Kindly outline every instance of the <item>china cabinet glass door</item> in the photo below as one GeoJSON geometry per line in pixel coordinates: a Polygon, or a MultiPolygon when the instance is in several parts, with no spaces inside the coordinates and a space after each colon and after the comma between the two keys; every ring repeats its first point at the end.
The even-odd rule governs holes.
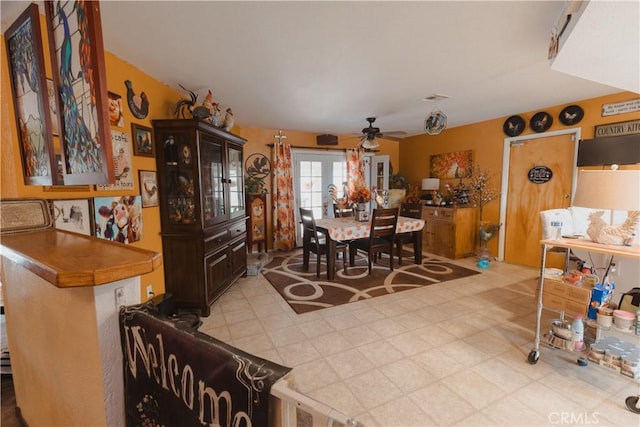
{"type": "Polygon", "coordinates": [[[229,147],[228,152],[229,175],[227,181],[229,192],[230,217],[233,218],[244,214],[245,206],[243,172],[243,168],[242,151],[233,147],[229,147]]]}
{"type": "Polygon", "coordinates": [[[207,138],[203,136],[201,148],[201,195],[203,215],[203,224],[205,227],[222,221],[226,219],[224,181],[223,144],[212,139],[207,138]]]}

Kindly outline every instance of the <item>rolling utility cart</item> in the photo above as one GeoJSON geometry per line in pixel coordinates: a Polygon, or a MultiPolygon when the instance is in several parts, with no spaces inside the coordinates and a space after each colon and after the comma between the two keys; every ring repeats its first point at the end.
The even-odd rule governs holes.
{"type": "MultiPolygon", "coordinates": [[[[567,250],[567,257],[571,249],[579,250],[607,255],[613,258],[618,257],[640,260],[640,245],[626,246],[607,245],[596,243],[590,240],[567,238],[562,238],[558,240],[541,240],[542,250],[540,272],[537,301],[536,326],[534,346],[528,356],[528,362],[535,365],[539,359],[540,354],[539,350],[540,342],[541,319],[542,315],[545,275],[546,255],[548,250],[552,248],[562,248],[567,250]]],[[[640,408],[638,404],[640,396],[628,396],[625,402],[628,409],[636,413],[640,413],[640,408]]],[[[556,305],[552,307],[560,310],[563,318],[566,305],[562,306],[556,305]]],[[[571,298],[569,298],[562,304],[572,304],[571,298]]],[[[575,290],[585,291],[576,287],[575,290]]],[[[598,335],[602,332],[598,328],[598,335]]]]}

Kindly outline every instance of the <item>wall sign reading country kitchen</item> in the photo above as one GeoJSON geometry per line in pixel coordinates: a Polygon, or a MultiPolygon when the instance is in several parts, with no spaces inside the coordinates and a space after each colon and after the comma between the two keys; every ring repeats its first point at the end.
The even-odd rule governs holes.
{"type": "Polygon", "coordinates": [[[608,124],[604,125],[595,126],[595,131],[594,133],[595,137],[619,136],[636,134],[640,134],[640,120],[631,120],[633,121],[628,121],[608,124]]]}

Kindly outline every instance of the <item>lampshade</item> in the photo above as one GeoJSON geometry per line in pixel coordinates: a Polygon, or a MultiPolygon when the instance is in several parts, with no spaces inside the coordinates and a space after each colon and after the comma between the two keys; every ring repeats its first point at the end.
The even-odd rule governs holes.
{"type": "Polygon", "coordinates": [[[422,190],[439,190],[440,184],[440,180],[437,178],[423,178],[421,184],[422,190]]]}
{"type": "Polygon", "coordinates": [[[377,139],[374,137],[364,136],[360,142],[360,144],[363,148],[368,149],[374,149],[379,147],[380,145],[377,139]]]}
{"type": "Polygon", "coordinates": [[[637,211],[640,210],[640,170],[581,170],[578,175],[576,192],[574,196],[573,205],[576,206],[595,209],[612,210],[637,211]]]}

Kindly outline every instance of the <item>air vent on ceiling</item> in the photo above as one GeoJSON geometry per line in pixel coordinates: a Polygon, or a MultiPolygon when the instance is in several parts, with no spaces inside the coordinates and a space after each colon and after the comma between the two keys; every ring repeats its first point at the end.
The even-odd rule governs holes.
{"type": "Polygon", "coordinates": [[[432,102],[436,102],[449,98],[448,96],[439,94],[434,94],[424,98],[423,100],[426,101],[432,102]]]}

